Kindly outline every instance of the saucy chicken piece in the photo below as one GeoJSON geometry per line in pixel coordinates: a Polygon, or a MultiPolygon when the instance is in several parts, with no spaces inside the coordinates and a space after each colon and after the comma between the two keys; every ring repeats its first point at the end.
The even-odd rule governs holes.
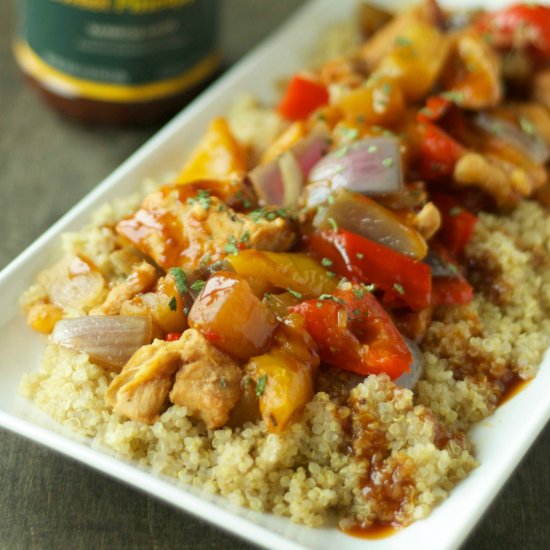
{"type": "Polygon", "coordinates": [[[181,357],[179,349],[171,343],[156,339],[152,344],[140,347],[130,359],[121,372],[111,383],[106,394],[107,401],[118,414],[133,420],[152,423],[156,420],[167,399],[169,391],[173,384],[174,374],[181,364],[181,357]]]}
{"type": "Polygon", "coordinates": [[[210,343],[196,330],[190,329],[185,331],[179,340],[170,342],[156,340],[150,345],[143,346],[135,352],[122,371],[112,382],[105,397],[116,413],[133,420],[149,423],[153,423],[162,411],[169,397],[173,403],[188,407],[193,415],[204,421],[209,429],[213,429],[224,425],[228,421],[230,411],[240,397],[241,369],[227,356],[210,343]]]}
{"type": "Polygon", "coordinates": [[[149,195],[136,213],[117,224],[117,231],[163,268],[180,267],[187,271],[195,270],[202,266],[211,264],[224,258],[228,254],[244,248],[255,248],[264,250],[283,251],[291,247],[295,239],[290,223],[286,218],[278,217],[271,219],[254,217],[253,219],[241,213],[236,212],[206,190],[200,190],[190,198],[187,186],[174,185],[165,187],[149,195]]]}
{"type": "Polygon", "coordinates": [[[460,186],[476,186],[491,195],[499,206],[506,207],[515,206],[521,198],[529,196],[546,182],[546,173],[542,167],[535,170],[528,171],[517,165],[493,155],[483,155],[471,152],[464,155],[455,165],[454,174],[455,183],[460,186]]]}
{"type": "Polygon", "coordinates": [[[186,407],[191,410],[194,416],[204,421],[208,429],[214,429],[225,425],[229,418],[229,413],[240,397],[240,384],[242,376],[242,371],[235,362],[209,342],[201,333],[193,329],[187,329],[179,340],[171,344],[178,349],[183,363],[176,375],[175,383],[170,393],[170,399],[173,403],[186,407]]]}
{"type": "Polygon", "coordinates": [[[125,301],[132,299],[135,296],[148,290],[154,285],[157,280],[157,272],[155,268],[147,262],[143,261],[134,267],[130,275],[124,280],[114,285],[110,290],[104,302],[90,311],[91,315],[118,315],[125,301]]]}

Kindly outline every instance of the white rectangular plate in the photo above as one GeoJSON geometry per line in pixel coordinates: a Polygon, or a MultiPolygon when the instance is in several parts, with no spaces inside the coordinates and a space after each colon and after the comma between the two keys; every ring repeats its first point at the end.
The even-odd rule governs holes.
{"type": "MultiPolygon", "coordinates": [[[[223,113],[235,96],[248,90],[267,102],[275,100],[274,82],[307,64],[319,34],[333,22],[353,17],[356,0],[314,0],[303,8],[278,32],[227,74],[178,116],[0,273],[0,425],[81,461],[251,541],[269,548],[357,549],[366,547],[383,550],[419,548],[440,550],[459,547],[550,417],[550,401],[547,397],[547,389],[550,385],[550,358],[548,354],[536,379],[517,396],[497,410],[496,414],[475,428],[472,434],[481,466],[451,492],[450,497],[427,518],[386,539],[375,541],[354,539],[333,528],[313,529],[293,524],[286,519],[231,506],[225,499],[177,486],[169,480],[155,476],[130,463],[116,459],[92,447],[89,442],[59,431],[27,402],[17,398],[17,387],[22,374],[37,369],[44,346],[43,339],[28,329],[16,302],[22,291],[31,284],[37,271],[48,266],[59,251],[60,233],[81,228],[101,204],[130,192],[146,177],[159,178],[168,170],[178,168],[183,150],[189,149],[213,117],[223,113]]],[[[466,7],[476,2],[443,2],[450,7],[466,7]]],[[[484,2],[486,7],[495,7],[503,2],[484,2]]],[[[383,4],[397,7],[404,2],[392,1],[383,4]]]]}

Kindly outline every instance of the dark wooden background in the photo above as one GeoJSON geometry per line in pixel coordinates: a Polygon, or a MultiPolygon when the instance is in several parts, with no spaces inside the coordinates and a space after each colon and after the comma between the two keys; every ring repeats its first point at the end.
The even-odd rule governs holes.
{"type": "MultiPolygon", "coordinates": [[[[252,546],[165,504],[7,431],[0,430],[0,550],[77,549],[111,550],[116,549],[161,549],[184,548],[203,550],[226,547],[244,549],[252,546]]],[[[14,26],[13,2],[3,2],[0,17],[0,268],[3,267],[108,174],[135,149],[152,135],[156,128],[129,130],[81,127],[50,112],[23,84],[13,61],[10,49],[14,26]]],[[[548,426],[464,547],[474,549],[550,549],[550,428],[548,426]]],[[[222,42],[228,63],[234,63],[300,5],[302,0],[224,0],[222,15],[222,42]]]]}

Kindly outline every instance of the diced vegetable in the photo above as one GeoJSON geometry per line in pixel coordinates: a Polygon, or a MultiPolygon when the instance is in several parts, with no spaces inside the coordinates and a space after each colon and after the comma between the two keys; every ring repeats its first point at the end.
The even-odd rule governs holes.
{"type": "Polygon", "coordinates": [[[182,333],[187,327],[187,317],[186,312],[191,305],[191,301],[190,296],[180,292],[173,274],[169,272],[167,276],[159,280],[154,291],[137,295],[131,300],[122,304],[121,311],[121,315],[150,315],[155,326],[156,326],[165,333],[182,333]]]}
{"type": "Polygon", "coordinates": [[[265,351],[269,348],[272,336],[278,324],[274,315],[254,294],[246,280],[237,274],[226,272],[217,272],[206,283],[193,305],[188,318],[190,327],[197,329],[210,341],[221,350],[236,358],[245,360],[265,351]]]}
{"type": "Polygon", "coordinates": [[[298,143],[301,140],[306,137],[308,130],[306,121],[302,120],[294,121],[281,135],[279,135],[276,139],[262,155],[260,164],[266,164],[275,160],[282,154],[298,143]]]}
{"type": "Polygon", "coordinates": [[[39,303],[32,306],[28,312],[27,317],[27,322],[32,329],[38,332],[46,334],[51,333],[55,326],[55,324],[63,318],[63,310],[58,306],[51,304],[43,303],[39,303]]]}
{"type": "Polygon", "coordinates": [[[93,307],[99,304],[106,295],[106,284],[103,275],[91,261],[81,256],[76,255],[66,257],[51,268],[40,273],[37,278],[47,291],[50,302],[66,311],[86,313],[93,307]]]}
{"type": "Polygon", "coordinates": [[[310,250],[319,258],[328,257],[332,263],[331,269],[340,275],[352,280],[374,285],[388,294],[407,304],[414,309],[421,309],[431,304],[431,272],[428,266],[407,256],[373,241],[341,229],[337,231],[327,231],[315,232],[307,238],[307,244],[310,250]]]}
{"type": "Polygon", "coordinates": [[[329,133],[324,129],[316,129],[307,137],[299,141],[274,160],[266,164],[262,164],[253,169],[249,174],[250,181],[259,197],[266,204],[287,207],[295,206],[298,197],[302,190],[303,184],[311,169],[327,151],[329,133]]]}
{"type": "Polygon", "coordinates": [[[359,117],[367,124],[379,124],[386,125],[394,123],[404,114],[405,104],[401,88],[394,82],[390,76],[375,74],[366,81],[363,86],[354,89],[344,95],[337,103],[346,117],[353,120],[359,117]]]}
{"type": "Polygon", "coordinates": [[[434,277],[432,281],[432,305],[439,305],[466,304],[472,301],[473,297],[473,289],[463,277],[458,278],[452,277],[434,277]]]}
{"type": "Polygon", "coordinates": [[[241,146],[232,134],[225,119],[218,118],[213,120],[204,136],[176,179],[177,183],[185,183],[197,180],[220,179],[226,178],[232,175],[243,173],[246,169],[245,155],[241,146]]]}
{"type": "Polygon", "coordinates": [[[517,117],[517,123],[502,116],[498,116],[498,113],[493,114],[490,112],[481,112],[475,117],[474,121],[476,126],[484,130],[503,143],[517,149],[527,156],[534,162],[541,165],[545,164],[550,159],[550,150],[547,144],[540,135],[535,126],[529,119],[524,116],[517,117]]]}
{"type": "Polygon", "coordinates": [[[452,93],[455,101],[459,106],[469,109],[483,109],[496,105],[502,97],[501,70],[499,59],[480,35],[466,30],[456,39],[454,52],[442,76],[443,85],[446,90],[452,93]]]}
{"type": "Polygon", "coordinates": [[[333,193],[331,202],[325,207],[319,208],[313,222],[315,227],[321,230],[332,228],[341,228],[377,242],[396,251],[421,260],[427,254],[427,245],[421,235],[414,229],[403,222],[396,214],[365,196],[342,189],[333,193]]]}
{"type": "Polygon", "coordinates": [[[372,294],[361,285],[345,290],[338,290],[332,295],[305,302],[291,309],[295,312],[303,315],[306,321],[306,328],[318,345],[321,360],[331,365],[363,375],[385,373],[394,379],[408,371],[412,362],[412,357],[405,342],[393,324],[387,313],[372,294]]]}
{"type": "Polygon", "coordinates": [[[271,433],[281,433],[289,423],[296,418],[306,404],[312,399],[314,391],[313,380],[319,361],[315,343],[304,329],[304,323],[301,317],[293,315],[280,324],[275,334],[273,345],[267,353],[252,358],[246,367],[246,371],[254,378],[255,382],[256,395],[259,399],[259,406],[262,417],[271,433]]]}
{"type": "MultiPolygon", "coordinates": [[[[398,140],[393,138],[373,137],[343,147],[326,155],[312,169],[309,176],[310,182],[327,182],[324,187],[326,194],[322,203],[332,191],[342,188],[352,191],[370,195],[395,193],[403,190],[403,181],[402,168],[398,140]]],[[[321,187],[317,186],[317,190],[313,192],[306,191],[308,199],[308,206],[315,206],[321,198],[321,187]]]]}
{"type": "Polygon", "coordinates": [[[50,337],[51,342],[89,355],[91,361],[116,372],[120,371],[137,349],[151,342],[153,333],[151,317],[147,316],[124,316],[89,316],[62,320],[57,323],[50,337]]]}
{"type": "Polygon", "coordinates": [[[452,176],[456,162],[464,155],[465,149],[455,140],[444,131],[430,122],[427,121],[419,124],[418,129],[420,141],[417,162],[417,169],[420,176],[424,179],[429,181],[442,179],[452,176]]]}
{"type": "Polygon", "coordinates": [[[440,192],[430,195],[433,201],[439,209],[443,217],[442,228],[438,237],[446,248],[453,256],[457,257],[462,254],[472,235],[478,218],[466,210],[450,196],[440,192]]]}
{"type": "Polygon", "coordinates": [[[413,22],[403,30],[394,44],[390,52],[383,57],[377,67],[376,73],[389,77],[402,90],[408,102],[414,102],[419,100],[431,89],[440,73],[447,58],[450,44],[448,38],[438,31],[436,27],[421,21],[413,22]]]}
{"type": "Polygon", "coordinates": [[[275,288],[291,291],[305,297],[310,297],[332,292],[336,287],[336,282],[319,263],[305,254],[268,252],[255,250],[245,250],[236,255],[232,255],[227,258],[236,273],[253,280],[265,281],[268,290],[275,288]]]}
{"type": "Polygon", "coordinates": [[[328,103],[329,96],[325,86],[309,77],[298,74],[291,79],[286,92],[278,108],[279,113],[284,117],[293,120],[306,118],[312,112],[316,109],[328,103]]]}
{"type": "Polygon", "coordinates": [[[493,46],[505,48],[533,48],[550,58],[550,7],[531,3],[520,3],[500,10],[486,13],[481,16],[478,22],[478,29],[493,46]]]}
{"type": "Polygon", "coordinates": [[[404,337],[404,340],[413,358],[413,360],[409,371],[403,374],[395,380],[395,384],[400,387],[413,390],[419,380],[423,374],[424,370],[424,361],[422,353],[420,349],[416,343],[409,339],[404,337]]]}

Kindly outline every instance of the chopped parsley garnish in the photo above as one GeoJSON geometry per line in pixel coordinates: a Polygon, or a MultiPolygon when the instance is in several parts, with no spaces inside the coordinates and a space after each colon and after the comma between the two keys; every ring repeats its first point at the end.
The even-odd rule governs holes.
{"type": "Polygon", "coordinates": [[[402,285],[398,283],[395,283],[393,286],[394,290],[400,294],[400,295],[404,295],[405,293],[404,289],[402,285]]]}
{"type": "Polygon", "coordinates": [[[386,158],[382,161],[382,165],[385,167],[389,167],[393,166],[394,160],[393,162],[393,158],[389,157],[387,158],[386,158]]]}
{"type": "Polygon", "coordinates": [[[176,311],[177,307],[177,301],[175,296],[173,296],[170,300],[168,306],[169,304],[169,309],[172,311],[176,311]]]}
{"type": "Polygon", "coordinates": [[[206,283],[204,280],[198,279],[191,284],[190,288],[195,292],[199,292],[203,289],[206,284],[206,283]]]}
{"type": "Polygon", "coordinates": [[[355,254],[356,258],[361,260],[365,257],[363,253],[358,252],[358,253],[355,254]]]}
{"type": "Polygon", "coordinates": [[[462,208],[457,206],[453,206],[449,211],[449,215],[453,216],[457,216],[462,213],[462,208]]]}
{"type": "Polygon", "coordinates": [[[290,288],[287,288],[287,291],[293,296],[298,299],[302,299],[303,296],[302,293],[296,291],[290,288]]]}
{"type": "Polygon", "coordinates": [[[447,265],[448,269],[453,273],[458,273],[458,269],[456,265],[452,263],[448,262],[447,265]]]}
{"type": "Polygon", "coordinates": [[[264,374],[257,379],[256,384],[256,394],[259,398],[260,397],[262,396],[265,390],[267,381],[267,374],[264,374]]]}
{"type": "Polygon", "coordinates": [[[464,95],[462,92],[456,91],[446,91],[440,94],[443,98],[448,100],[456,104],[460,104],[463,103],[464,99],[464,95]]]}
{"type": "Polygon", "coordinates": [[[333,154],[334,158],[341,158],[347,155],[349,151],[349,146],[344,146],[339,149],[333,154]]]}
{"type": "Polygon", "coordinates": [[[354,295],[359,298],[363,298],[364,296],[365,290],[362,288],[354,288],[353,291],[354,295]]]}
{"type": "Polygon", "coordinates": [[[359,308],[355,308],[352,313],[353,313],[354,317],[355,315],[356,317],[361,315],[361,310],[359,308]]]}
{"type": "Polygon", "coordinates": [[[277,209],[273,211],[267,210],[264,206],[251,212],[249,215],[253,222],[258,223],[262,219],[266,219],[270,222],[278,217],[285,218],[289,217],[287,211],[283,209],[277,209]]]}
{"type": "Polygon", "coordinates": [[[327,276],[331,278],[332,278],[336,277],[336,273],[331,271],[327,271],[327,276]]]}
{"type": "Polygon", "coordinates": [[[211,260],[211,256],[210,254],[206,254],[201,258],[200,262],[200,266],[203,267],[207,266],[210,262],[211,260]]]}
{"type": "Polygon", "coordinates": [[[245,244],[245,243],[249,242],[250,238],[250,233],[247,231],[245,231],[243,235],[239,241],[241,243],[245,244]]]}
{"type": "Polygon", "coordinates": [[[321,263],[323,266],[328,267],[332,266],[333,262],[328,258],[324,257],[323,259],[322,257],[321,263]]]}
{"type": "Polygon", "coordinates": [[[397,36],[395,39],[395,43],[400,46],[409,46],[412,44],[410,40],[410,39],[407,38],[402,36],[397,36]]]}
{"type": "Polygon", "coordinates": [[[535,129],[533,124],[528,118],[524,116],[520,116],[519,121],[522,131],[526,134],[530,136],[534,134],[535,129]]]}
{"type": "Polygon", "coordinates": [[[187,293],[189,289],[188,284],[187,278],[185,273],[182,269],[178,267],[174,267],[169,270],[170,274],[174,277],[177,291],[182,296],[187,293]]]}
{"type": "Polygon", "coordinates": [[[385,82],[382,87],[382,91],[385,95],[389,95],[392,93],[393,87],[391,83],[385,82]]]}
{"type": "Polygon", "coordinates": [[[340,298],[333,296],[335,295],[329,294],[321,294],[318,299],[322,301],[324,301],[331,300],[339,304],[344,304],[344,301],[340,298]]]}
{"type": "Polygon", "coordinates": [[[351,141],[355,140],[358,136],[359,135],[359,131],[355,128],[351,128],[342,127],[340,130],[341,135],[348,140],[351,141]]]}
{"type": "Polygon", "coordinates": [[[376,285],[371,283],[372,284],[363,284],[362,286],[365,290],[369,292],[373,292],[376,288],[376,285]]]}
{"type": "Polygon", "coordinates": [[[339,228],[337,222],[331,217],[330,216],[327,220],[328,223],[334,231],[338,231],[339,228]]]}
{"type": "Polygon", "coordinates": [[[228,388],[227,387],[227,382],[225,378],[223,376],[220,380],[220,386],[224,389],[228,388]]]}
{"type": "Polygon", "coordinates": [[[210,194],[208,190],[204,190],[202,189],[197,192],[196,196],[187,200],[188,204],[192,205],[197,203],[201,205],[205,209],[209,209],[211,203],[211,199],[210,194]]]}
{"type": "Polygon", "coordinates": [[[319,308],[323,307],[323,302],[319,301],[316,302],[316,307],[319,308]]]}
{"type": "Polygon", "coordinates": [[[225,243],[224,247],[224,251],[228,254],[238,254],[239,250],[238,251],[237,241],[235,237],[236,236],[230,236],[227,243],[225,243]]]}

